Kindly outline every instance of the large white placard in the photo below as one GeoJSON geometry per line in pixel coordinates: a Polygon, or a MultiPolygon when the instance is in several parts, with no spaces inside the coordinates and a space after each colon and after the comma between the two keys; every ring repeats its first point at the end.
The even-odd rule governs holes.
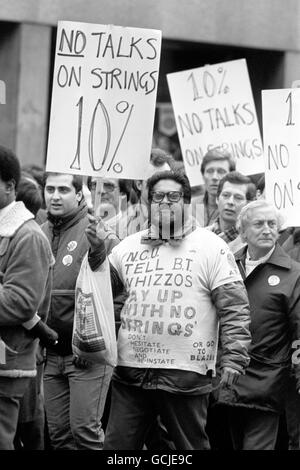
{"type": "Polygon", "coordinates": [[[262,90],[263,129],[266,190],[266,199],[277,207],[285,217],[285,226],[300,226],[300,116],[300,89],[294,88],[292,89],[266,90],[262,90]]]}
{"type": "Polygon", "coordinates": [[[46,170],[65,173],[123,178],[144,179],[147,175],[148,164],[151,150],[161,45],[161,32],[156,30],[63,21],[58,24],[48,147],[46,170]]]}
{"type": "Polygon", "coordinates": [[[241,59],[178,72],[167,75],[168,84],[172,101],[181,148],[187,174],[193,186],[202,183],[200,168],[203,157],[210,148],[219,146],[229,151],[236,160],[237,170],[247,175],[263,172],[263,152],[262,145],[247,67],[245,59],[241,59]]]}

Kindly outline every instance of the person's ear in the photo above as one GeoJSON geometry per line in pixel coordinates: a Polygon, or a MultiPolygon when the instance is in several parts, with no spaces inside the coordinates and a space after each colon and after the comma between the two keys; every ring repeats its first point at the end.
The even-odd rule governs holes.
{"type": "Polygon", "coordinates": [[[5,183],[5,187],[6,191],[7,194],[12,193],[10,192],[15,191],[16,183],[14,179],[11,179],[11,180],[5,183]]]}
{"type": "Polygon", "coordinates": [[[141,180],[137,180],[134,182],[136,187],[139,191],[142,191],[142,187],[143,181],[141,180]]]}
{"type": "Polygon", "coordinates": [[[82,191],[78,191],[76,194],[76,198],[78,202],[79,204],[82,199],[83,195],[82,191]]]}
{"type": "Polygon", "coordinates": [[[247,239],[246,234],[245,232],[240,232],[240,235],[242,242],[247,243],[247,239]]]}

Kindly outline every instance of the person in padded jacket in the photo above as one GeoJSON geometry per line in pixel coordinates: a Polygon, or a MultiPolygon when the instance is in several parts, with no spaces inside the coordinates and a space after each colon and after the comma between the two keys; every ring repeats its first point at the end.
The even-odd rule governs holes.
{"type": "MultiPolygon", "coordinates": [[[[295,366],[293,363],[289,380],[285,408],[285,414],[288,437],[288,446],[289,450],[300,450],[300,394],[297,392],[295,372],[295,366]]],[[[281,246],[289,256],[296,261],[300,262],[300,227],[290,228],[290,234],[281,246]]],[[[295,358],[299,357],[299,350],[294,352],[295,358]]]]}
{"type": "Polygon", "coordinates": [[[48,311],[50,297],[51,279],[50,271],[53,259],[49,243],[34,219],[34,215],[27,209],[22,201],[16,201],[16,195],[20,178],[20,162],[10,149],[0,146],[0,450],[14,450],[13,442],[16,431],[21,401],[30,385],[31,379],[36,376],[36,353],[38,344],[36,338],[41,330],[41,324],[46,318],[48,311]]]}
{"type": "MultiPolygon", "coordinates": [[[[53,173],[46,173],[45,178],[45,185],[44,192],[48,215],[48,220],[42,225],[42,229],[50,241],[55,260],[53,271],[53,287],[48,322],[49,326],[57,332],[59,337],[58,343],[47,351],[47,359],[44,376],[45,404],[49,433],[51,444],[54,449],[89,449],[94,450],[101,449],[103,445],[104,435],[101,423],[101,419],[112,372],[111,367],[81,361],[72,355],[72,336],[75,302],[75,288],[77,278],[83,258],[90,248],[91,257],[97,250],[97,246],[90,247],[85,231],[89,224],[88,209],[82,194],[82,176],[53,173]]],[[[109,239],[107,247],[108,250],[119,241],[109,239]]]]}
{"type": "MultiPolygon", "coordinates": [[[[222,389],[219,395],[219,402],[228,405],[229,421],[234,449],[239,450],[271,450],[275,448],[280,415],[283,411],[292,362],[293,342],[300,338],[300,264],[291,259],[283,250],[277,241],[280,227],[280,216],[272,205],[262,199],[250,203],[242,209],[238,222],[242,239],[247,245],[234,255],[245,284],[249,296],[251,321],[250,326],[252,341],[249,349],[250,363],[244,376],[240,376],[230,391],[222,389]]],[[[294,364],[295,378],[295,386],[300,392],[300,364],[294,364]]]]}
{"type": "MultiPolygon", "coordinates": [[[[177,450],[210,449],[205,429],[208,400],[215,368],[219,325],[223,349],[222,366],[222,386],[229,387],[244,370],[248,363],[247,349],[251,339],[249,331],[249,308],[247,294],[233,256],[225,242],[211,232],[196,226],[190,214],[191,189],[187,178],[180,173],[165,171],[154,174],[148,181],[148,198],[151,212],[149,228],[126,238],[114,247],[110,255],[112,286],[115,295],[125,287],[128,295],[121,313],[121,325],[118,335],[118,364],[114,372],[112,383],[112,405],[105,439],[104,450],[135,450],[142,449],[148,431],[159,414],[177,450]]],[[[106,256],[104,252],[96,264],[89,258],[91,268],[96,270],[106,256]]],[[[101,230],[96,233],[101,239],[101,230]]]]}

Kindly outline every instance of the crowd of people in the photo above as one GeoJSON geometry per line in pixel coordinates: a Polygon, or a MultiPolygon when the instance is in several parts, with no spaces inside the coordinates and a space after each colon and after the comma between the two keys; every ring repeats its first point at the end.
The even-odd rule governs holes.
{"type": "Polygon", "coordinates": [[[231,154],[216,147],[208,151],[201,164],[203,183],[196,192],[190,185],[183,164],[161,149],[153,148],[149,157],[149,179],[145,181],[90,177],[46,172],[33,166],[21,168],[19,160],[11,150],[0,146],[0,449],[35,450],[223,450],[272,450],[278,448],[300,449],[300,363],[293,354],[300,335],[300,228],[285,228],[283,216],[264,198],[264,178],[255,179],[238,172],[231,154]],[[84,360],[73,353],[72,338],[75,304],[75,288],[82,261],[87,254],[91,271],[96,272],[108,258],[110,267],[109,278],[113,294],[118,353],[117,367],[84,360]]]}

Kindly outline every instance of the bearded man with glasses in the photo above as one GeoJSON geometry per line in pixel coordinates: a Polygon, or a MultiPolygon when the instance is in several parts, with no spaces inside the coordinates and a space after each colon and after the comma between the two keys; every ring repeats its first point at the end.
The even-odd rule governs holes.
{"type": "MultiPolygon", "coordinates": [[[[234,259],[225,242],[214,234],[194,224],[189,212],[191,197],[191,189],[187,178],[180,173],[165,171],[153,175],[148,181],[149,228],[126,238],[112,250],[110,257],[112,286],[114,295],[125,287],[128,295],[121,313],[121,325],[118,336],[118,363],[112,379],[112,402],[104,446],[104,450],[135,450],[142,449],[148,431],[159,414],[177,450],[209,449],[209,443],[205,430],[208,401],[212,377],[215,373],[218,332],[220,326],[223,349],[221,387],[230,387],[245,369],[249,361],[247,349],[250,342],[248,298],[234,259]]],[[[99,269],[105,257],[105,250],[103,242],[101,256],[90,263],[92,269],[99,269]]],[[[88,237],[97,236],[95,223],[88,228],[88,237]]],[[[97,235],[104,240],[106,233],[97,226],[97,235]]]]}

